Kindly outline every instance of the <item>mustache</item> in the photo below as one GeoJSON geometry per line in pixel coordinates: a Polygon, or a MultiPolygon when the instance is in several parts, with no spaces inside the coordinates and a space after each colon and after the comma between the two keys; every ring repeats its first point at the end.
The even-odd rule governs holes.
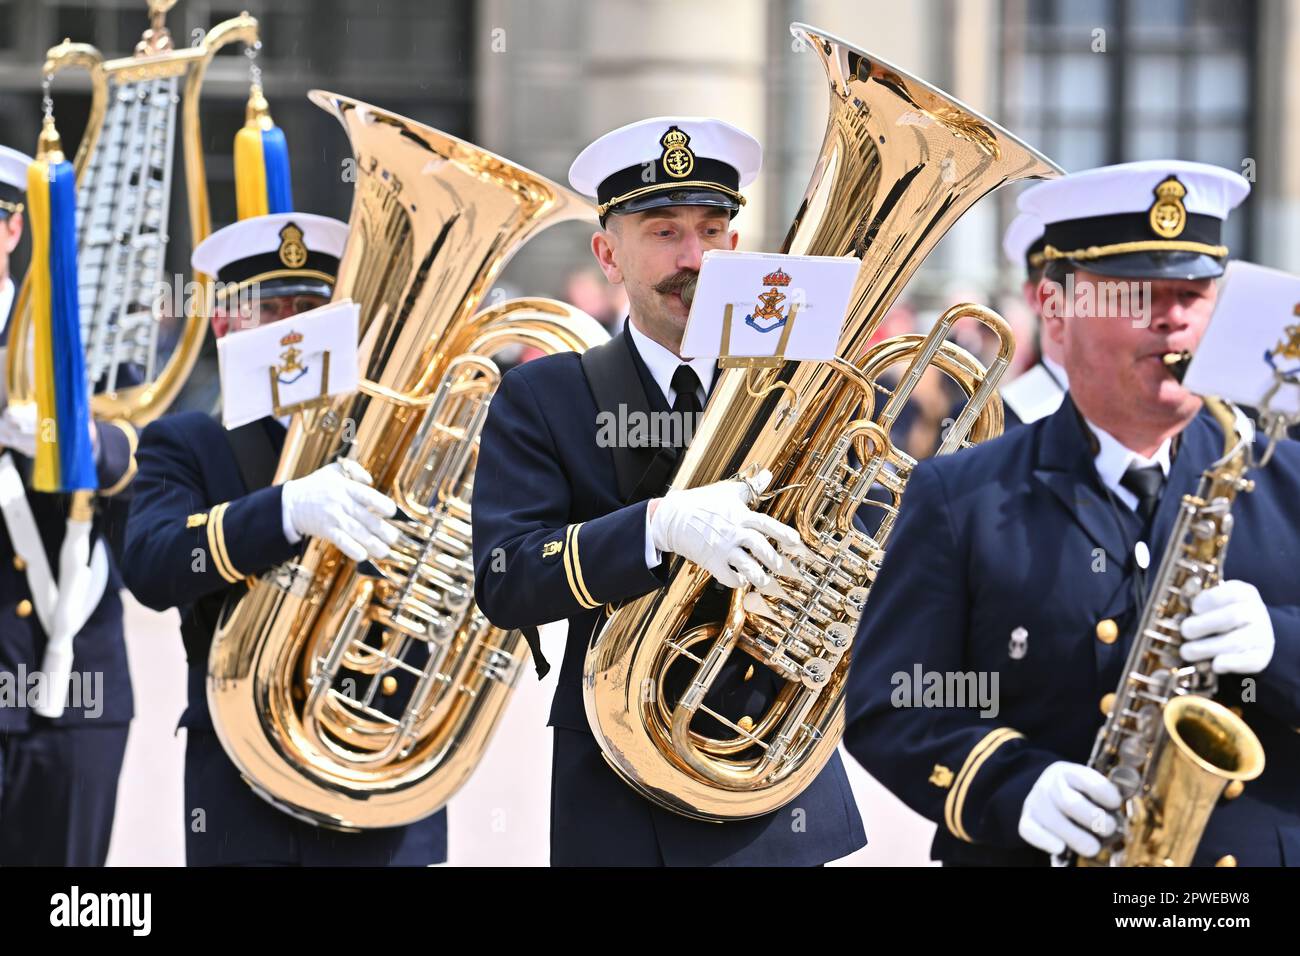
{"type": "Polygon", "coordinates": [[[673,275],[660,281],[653,287],[656,292],[663,294],[680,294],[685,304],[689,307],[693,298],[698,280],[698,273],[692,270],[681,270],[673,275]]]}

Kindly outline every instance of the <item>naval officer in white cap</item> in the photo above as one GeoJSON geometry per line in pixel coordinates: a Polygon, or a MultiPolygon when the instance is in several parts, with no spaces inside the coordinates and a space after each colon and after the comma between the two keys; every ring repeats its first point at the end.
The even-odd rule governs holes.
{"type": "Polygon", "coordinates": [[[1043,225],[1037,218],[1027,213],[1020,213],[1011,224],[1004,235],[1003,250],[1008,260],[1016,267],[1025,269],[1021,285],[1022,295],[1038,321],[1035,327],[1035,335],[1039,356],[1036,362],[1013,380],[1001,386],[1000,393],[1004,406],[1006,427],[1033,422],[1054,412],[1059,406],[1068,387],[1068,376],[1063,365],[1060,345],[1043,333],[1039,311],[1038,286],[1043,270],[1043,225]]]}
{"type": "MultiPolygon", "coordinates": [[[[297,556],[305,538],[325,538],[354,560],[386,557],[398,533],[382,520],[395,514],[395,502],[369,485],[369,477],[332,463],[300,478],[273,484],[286,436],[286,423],[269,415],[228,431],[215,418],[198,411],[168,415],[148,425],[140,442],[137,490],[127,527],[125,573],[128,586],[142,603],[157,610],[178,607],[187,661],[189,702],[179,724],[187,729],[185,772],[186,865],[425,866],[447,860],[446,810],[406,826],[345,833],[312,826],[265,802],[248,786],[216,736],[205,690],[208,654],[226,600],[244,593],[245,581],[297,556]],[[201,809],[204,827],[189,825],[201,809]]],[[[192,252],[193,270],[213,276],[219,285],[209,320],[218,339],[287,319],[325,304],[330,299],[348,234],[346,223],[324,216],[290,211],[240,220],[212,234],[192,252]]],[[[374,705],[398,719],[391,702],[403,696],[382,696],[374,705]]]]}
{"type": "MultiPolygon", "coordinates": [[[[704,251],[735,248],[738,237],[731,225],[761,164],[761,148],[753,137],[720,119],[662,116],[634,123],[599,138],[578,156],[569,173],[573,187],[596,201],[603,229],[592,237],[592,251],[610,283],[625,285],[630,305],[625,328],[604,347],[544,357],[507,372],[493,400],[482,437],[475,483],[473,535],[477,600],[492,623],[529,632],[546,622],[568,619],[568,638],[550,718],[554,731],[550,861],[555,865],[696,865],[729,864],[815,865],[847,855],[866,841],[842,764],[836,756],[792,805],[801,823],[795,826],[790,808],[745,821],[718,824],[695,821],[666,810],[635,792],[606,764],[585,716],[581,683],[588,637],[602,625],[607,608],[665,585],[670,551],[708,569],[721,584],[714,597],[724,599],[742,580],[761,587],[782,562],[771,542],[798,542],[794,530],[749,509],[746,485],[734,480],[665,494],[681,448],[598,442],[598,415],[694,417],[705,405],[717,371],[712,360],[685,360],[678,354],[688,313],[681,291],[696,278],[704,251]]],[[[734,654],[705,703],[734,721],[760,711],[778,686],[765,667],[746,680],[747,664],[734,654]]],[[[674,702],[682,687],[664,690],[674,702]]]]}
{"type": "MultiPolygon", "coordinates": [[[[126,652],[116,546],[126,522],[130,484],[136,469],[134,428],[123,422],[92,422],[98,488],[90,541],[90,573],[84,585],[61,586],[60,571],[65,543],[70,552],[77,539],[69,536],[69,495],[34,491],[31,486],[38,432],[35,402],[13,405],[0,393],[0,625],[0,865],[101,866],[106,862],[115,813],[116,794],[134,704],[126,652]],[[62,676],[47,651],[57,618],[66,616],[75,622],[70,673],[62,676]],[[54,680],[67,680],[65,705],[39,702],[54,680]]],[[[15,307],[15,284],[10,274],[10,258],[23,234],[29,156],[0,145],[0,371],[15,307]]]]}
{"type": "Polygon", "coordinates": [[[23,153],[5,146],[0,146],[0,347],[7,341],[9,321],[15,300],[15,288],[10,272],[10,258],[19,244],[23,232],[27,169],[32,160],[23,153]]]}
{"type": "MultiPolygon", "coordinates": [[[[1161,161],[1108,166],[1032,187],[1021,196],[1020,207],[1044,224],[1045,275],[1038,288],[1046,335],[1060,345],[1071,388],[1055,413],[974,449],[918,463],[855,646],[864,648],[850,675],[845,745],[881,783],[939,826],[931,854],[948,864],[1047,865],[1050,855],[1066,849],[1091,857],[1117,830],[1121,796],[1115,784],[1085,765],[1104,715],[1097,702],[1116,689],[1144,602],[1185,494],[1193,491],[1203,470],[1223,453],[1222,431],[1163,362],[1166,354],[1195,349],[1209,322],[1228,252],[1221,238],[1223,222],[1250,190],[1235,172],[1193,162],[1161,161]],[[892,704],[893,675],[917,666],[923,671],[1000,674],[999,708],[994,720],[969,707],[901,709],[892,704]]],[[[1300,554],[1300,526],[1293,515],[1300,496],[1300,445],[1282,441],[1269,468],[1257,472],[1255,493],[1240,496],[1234,508],[1235,531],[1221,583],[1200,593],[1183,625],[1182,660],[1212,662],[1222,703],[1240,708],[1269,755],[1263,775],[1214,809],[1195,862],[1276,865],[1300,860],[1300,636],[1294,571],[1277,556],[1300,554]]]]}

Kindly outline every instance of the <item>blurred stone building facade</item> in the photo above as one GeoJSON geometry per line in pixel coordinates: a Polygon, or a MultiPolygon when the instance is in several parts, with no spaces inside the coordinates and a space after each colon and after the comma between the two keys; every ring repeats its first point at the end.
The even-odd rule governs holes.
{"type": "MultiPolygon", "coordinates": [[[[595,135],[638,118],[672,112],[717,115],[754,133],[766,145],[765,169],[737,223],[744,249],[777,248],[800,198],[822,140],[828,92],[820,66],[788,34],[790,21],[810,22],[931,82],[1001,123],[1069,169],[1172,154],[1240,170],[1255,182],[1255,193],[1228,236],[1236,254],[1300,272],[1300,85],[1293,80],[1300,57],[1300,4],[1286,0],[995,0],[602,0],[283,0],[240,3],[182,0],[167,18],[178,44],[246,6],[262,20],[264,86],[291,145],[296,203],[302,209],[347,218],[352,189],[341,173],[349,146],[336,122],[305,100],[305,91],[319,86],[364,99],[467,138],[563,182],[573,155],[595,135]]],[[[0,142],[31,150],[38,127],[40,64],[45,48],[65,36],[94,43],[110,57],[128,54],[146,24],[144,0],[0,0],[0,142]]],[[[916,302],[938,301],[955,288],[992,294],[1013,287],[1016,271],[1000,259],[999,233],[1014,213],[1014,187],[976,206],[939,246],[910,289],[916,302]]],[[[204,85],[204,130],[216,225],[234,218],[230,141],[242,118],[248,71],[244,57],[234,50],[217,58],[204,85]]],[[[587,229],[569,224],[535,241],[508,270],[504,281],[513,291],[560,295],[563,275],[589,263],[587,229]]],[[[67,141],[76,142],[88,108],[88,82],[71,71],[55,80],[56,113],[67,141]]],[[[183,202],[173,202],[172,268],[183,271],[188,254],[183,202]]]]}

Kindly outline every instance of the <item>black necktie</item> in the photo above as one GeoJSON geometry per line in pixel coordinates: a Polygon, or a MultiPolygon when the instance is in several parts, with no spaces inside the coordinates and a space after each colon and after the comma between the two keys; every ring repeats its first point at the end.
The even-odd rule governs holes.
{"type": "Polygon", "coordinates": [[[674,412],[686,412],[697,413],[703,410],[698,398],[698,391],[701,385],[700,380],[691,365],[683,364],[678,367],[671,378],[671,386],[675,393],[675,397],[672,408],[674,412]]]}
{"type": "Polygon", "coordinates": [[[1148,526],[1155,511],[1165,482],[1165,474],[1159,464],[1143,467],[1130,466],[1121,479],[1120,484],[1136,496],[1138,500],[1136,510],[1143,523],[1144,527],[1148,526]]]}
{"type": "Polygon", "coordinates": [[[671,385],[675,395],[672,407],[674,417],[679,419],[683,443],[688,443],[698,421],[698,416],[702,409],[697,392],[700,386],[700,380],[690,365],[682,364],[675,371],[671,380],[671,385]]]}

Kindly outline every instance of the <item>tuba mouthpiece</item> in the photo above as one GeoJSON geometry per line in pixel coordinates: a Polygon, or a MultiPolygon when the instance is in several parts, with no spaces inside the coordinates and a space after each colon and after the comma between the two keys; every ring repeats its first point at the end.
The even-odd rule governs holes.
{"type": "Polygon", "coordinates": [[[688,309],[691,307],[698,282],[698,272],[683,284],[680,294],[682,300],[688,309]]]}

